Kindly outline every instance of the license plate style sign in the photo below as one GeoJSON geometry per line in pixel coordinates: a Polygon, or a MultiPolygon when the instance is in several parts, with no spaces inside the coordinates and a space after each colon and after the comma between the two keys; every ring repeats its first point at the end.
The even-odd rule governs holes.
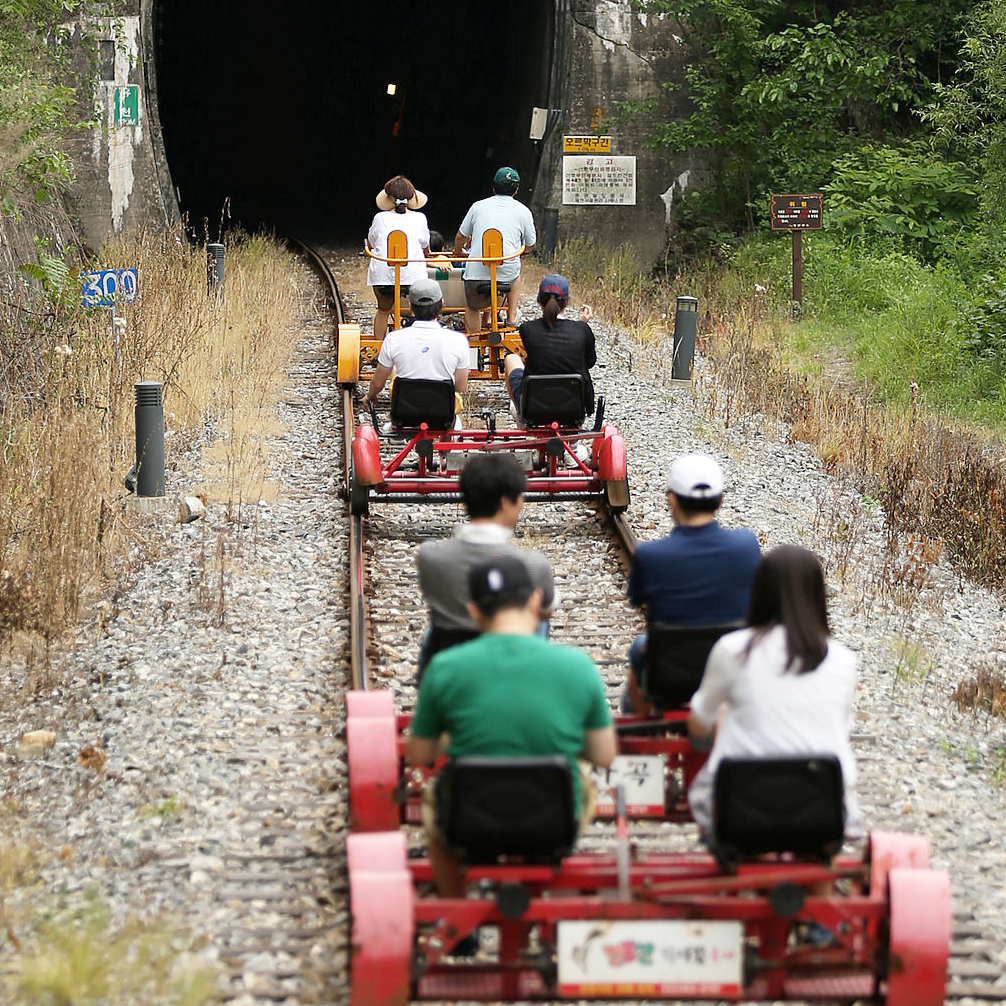
{"type": "Polygon", "coordinates": [[[736,996],[741,992],[743,925],[738,921],[632,920],[604,921],[561,921],[557,928],[559,994],[564,997],[585,998],[661,997],[666,998],[736,996]]]}
{"type": "Polygon", "coordinates": [[[627,815],[635,817],[658,817],[664,814],[665,789],[664,776],[665,757],[661,755],[617,755],[608,769],[594,768],[593,778],[598,791],[598,798],[595,812],[596,816],[610,817],[615,815],[615,787],[621,783],[624,787],[627,815]]]}
{"type": "Polygon", "coordinates": [[[136,300],[138,295],[138,270],[134,267],[122,269],[111,269],[81,272],[82,292],[82,299],[84,307],[111,306],[121,302],[130,303],[136,300]]]}

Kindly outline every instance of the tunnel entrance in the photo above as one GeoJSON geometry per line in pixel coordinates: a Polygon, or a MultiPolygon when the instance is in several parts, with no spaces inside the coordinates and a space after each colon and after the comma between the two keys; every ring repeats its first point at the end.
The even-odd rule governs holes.
{"type": "Polygon", "coordinates": [[[470,202],[489,194],[493,172],[501,164],[516,166],[522,177],[520,199],[529,203],[537,162],[536,146],[528,137],[532,106],[547,106],[554,33],[553,0],[514,0],[497,6],[462,0],[361,0],[354,4],[317,0],[291,0],[282,4],[241,5],[190,0],[157,0],[155,10],[157,95],[166,153],[181,209],[198,238],[218,239],[226,201],[230,208],[224,226],[265,227],[319,241],[362,241],[375,209],[374,198],[388,176],[403,172],[430,196],[426,212],[431,225],[451,240],[470,202]]]}

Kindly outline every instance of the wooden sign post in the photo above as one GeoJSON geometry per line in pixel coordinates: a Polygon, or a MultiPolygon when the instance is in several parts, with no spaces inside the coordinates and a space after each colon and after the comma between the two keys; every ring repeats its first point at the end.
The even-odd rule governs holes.
{"type": "Polygon", "coordinates": [[[789,230],[792,235],[792,270],[793,300],[802,306],[802,234],[804,230],[821,229],[823,224],[823,196],[820,192],[813,194],[772,194],[770,216],[772,230],[789,230]]]}

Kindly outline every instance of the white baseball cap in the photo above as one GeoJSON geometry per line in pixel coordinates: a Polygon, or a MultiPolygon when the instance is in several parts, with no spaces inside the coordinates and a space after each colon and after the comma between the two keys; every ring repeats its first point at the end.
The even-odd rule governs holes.
{"type": "Polygon", "coordinates": [[[697,453],[680,455],[671,465],[667,481],[667,491],[683,498],[699,500],[716,498],[723,494],[723,472],[718,462],[711,456],[697,453]]]}

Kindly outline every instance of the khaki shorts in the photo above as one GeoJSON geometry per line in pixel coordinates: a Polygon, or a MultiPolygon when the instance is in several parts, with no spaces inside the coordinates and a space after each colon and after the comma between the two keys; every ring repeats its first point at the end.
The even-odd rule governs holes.
{"type": "MultiPolygon", "coordinates": [[[[581,789],[581,805],[577,836],[578,840],[593,820],[598,794],[593,778],[590,763],[578,758],[581,789]]],[[[425,782],[421,810],[422,822],[428,838],[435,841],[444,848],[448,848],[448,844],[436,824],[435,786],[438,776],[434,775],[425,782]]]]}

